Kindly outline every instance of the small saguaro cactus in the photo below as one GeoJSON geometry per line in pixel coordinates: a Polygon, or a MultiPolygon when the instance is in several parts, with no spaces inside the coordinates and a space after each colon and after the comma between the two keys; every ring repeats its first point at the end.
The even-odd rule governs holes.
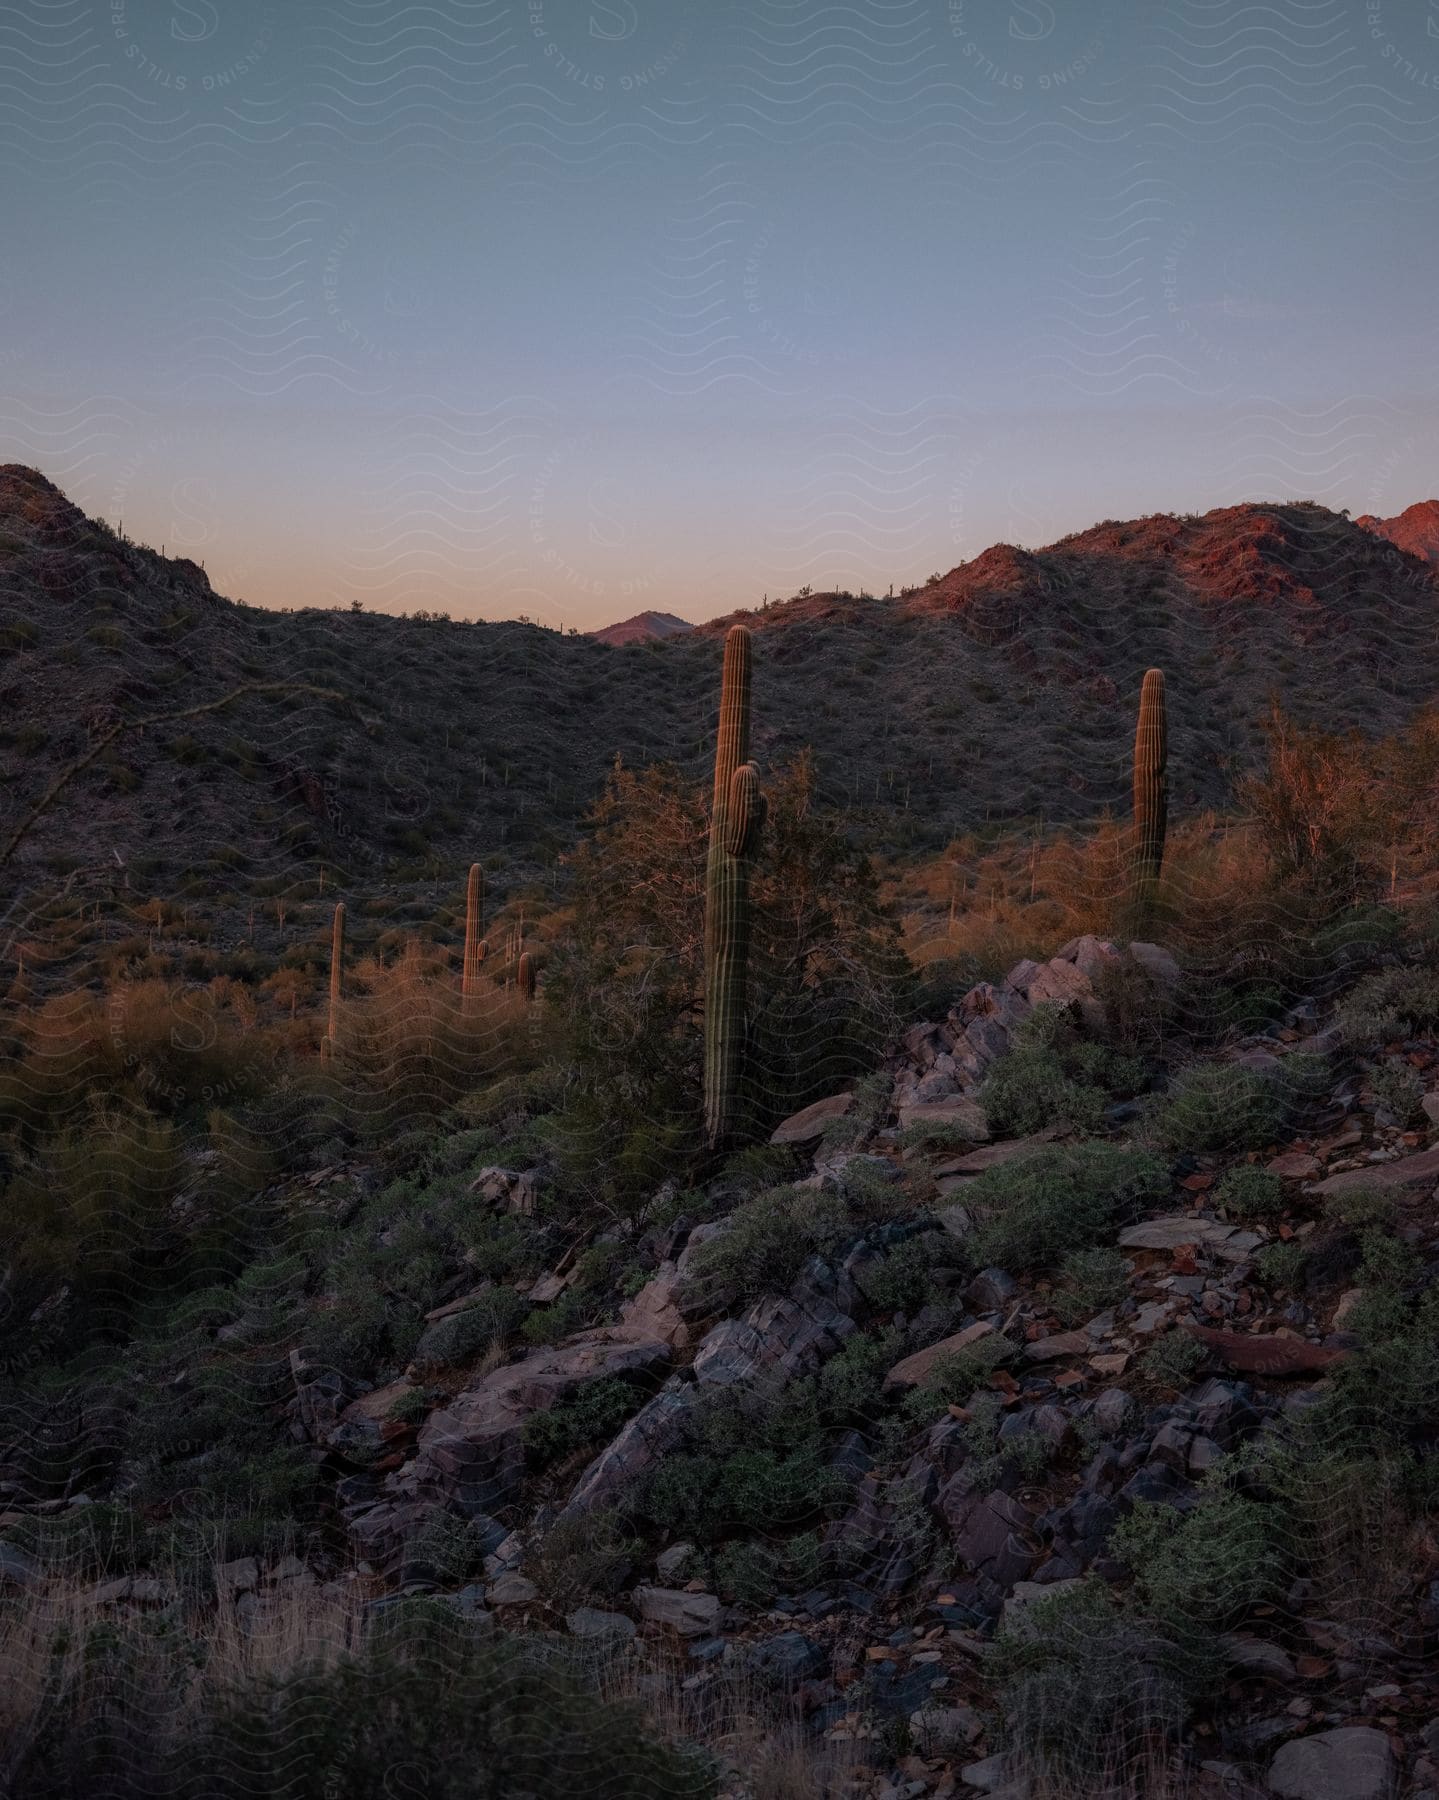
{"type": "Polygon", "coordinates": [[[533,959],[529,951],[523,951],[518,960],[516,976],[519,993],[526,1002],[533,1002],[536,994],[536,972],[533,959]]]}
{"type": "Polygon", "coordinates": [[[481,968],[487,952],[487,944],[482,935],[482,913],[484,894],[484,880],[481,865],[477,862],[471,865],[468,876],[463,970],[462,977],[462,998],[467,1007],[479,994],[481,968]]]}
{"type": "Polygon", "coordinates": [[[706,880],[705,942],[704,1083],[705,1132],[710,1148],[718,1147],[732,1134],[736,1120],[747,1023],[747,974],[751,919],[749,891],[752,856],[764,823],[765,805],[755,766],[749,759],[751,636],[747,628],[737,624],[726,634],[706,880]]]}
{"type": "Polygon", "coordinates": [[[1167,736],[1164,671],[1152,667],[1143,677],[1135,741],[1133,775],[1133,820],[1134,828],[1133,883],[1136,900],[1146,900],[1160,874],[1164,854],[1167,818],[1167,736]]]}
{"type": "Polygon", "coordinates": [[[328,1030],[321,1046],[321,1059],[328,1060],[333,1056],[338,1036],[339,1016],[343,990],[343,968],[345,937],[345,904],[339,901],[334,908],[332,934],[329,991],[328,1030]]]}

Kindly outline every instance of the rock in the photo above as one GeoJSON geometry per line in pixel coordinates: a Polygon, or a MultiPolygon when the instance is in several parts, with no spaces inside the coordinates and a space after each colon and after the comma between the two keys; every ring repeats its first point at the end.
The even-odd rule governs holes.
{"type": "Polygon", "coordinates": [[[977,1310],[996,1311],[1003,1310],[1015,1296],[1018,1290],[1016,1280],[1005,1271],[997,1268],[989,1268],[979,1272],[970,1282],[964,1291],[965,1297],[977,1310]]]}
{"type": "Polygon", "coordinates": [[[406,1477],[411,1493],[433,1492],[460,1503],[462,1508],[494,1512],[512,1499],[525,1473],[521,1432],[528,1417],[569,1398],[584,1385],[602,1379],[652,1376],[670,1362],[670,1347],[662,1341],[638,1339],[612,1327],[585,1332],[491,1371],[428,1418],[419,1435],[416,1455],[406,1477]]]}
{"type": "MultiPolygon", "coordinates": [[[[1003,1787],[1010,1791],[1006,1785],[1009,1781],[1009,1758],[1001,1753],[964,1766],[958,1773],[967,1786],[995,1795],[1003,1787]]],[[[1027,1790],[1015,1789],[1016,1793],[1027,1790]]]]}
{"type": "Polygon", "coordinates": [[[1086,1332],[1078,1330],[1054,1334],[1026,1344],[1023,1354],[1029,1362],[1044,1362],[1079,1356],[1087,1357],[1092,1347],[1091,1340],[1086,1332]]]}
{"type": "Polygon", "coordinates": [[[937,1162],[933,1168],[934,1177],[941,1182],[950,1177],[972,1178],[990,1169],[1052,1142],[1060,1134],[1058,1128],[1051,1127],[1026,1137],[982,1145],[974,1150],[937,1162]]]}
{"type": "Polygon", "coordinates": [[[911,1355],[894,1365],[885,1377],[883,1388],[886,1393],[895,1393],[922,1384],[937,1364],[947,1357],[961,1352],[980,1339],[993,1333],[993,1327],[985,1321],[975,1321],[957,1333],[911,1355]]]}
{"type": "Polygon", "coordinates": [[[8,1587],[31,1589],[41,1584],[42,1577],[39,1565],[12,1544],[0,1541],[0,1588],[8,1587]]]}
{"type": "Polygon", "coordinates": [[[1171,992],[1178,988],[1182,981],[1182,972],[1178,963],[1172,954],[1160,946],[1145,942],[1132,941],[1127,947],[1126,955],[1142,967],[1165,992],[1171,992]]]}
{"type": "Polygon", "coordinates": [[[977,1101],[960,1096],[901,1105],[898,1110],[898,1121],[902,1131],[917,1127],[956,1131],[973,1142],[982,1143],[990,1136],[985,1111],[977,1101]]]}
{"type": "Polygon", "coordinates": [[[1314,1184],[1309,1193],[1326,1196],[1370,1189],[1377,1189],[1395,1193],[1432,1188],[1439,1183],[1439,1147],[1362,1168],[1343,1172],[1314,1184]]]}
{"type": "Polygon", "coordinates": [[[1271,1791],[1290,1800],[1391,1800],[1397,1789],[1397,1762],[1386,1733],[1374,1728],[1353,1726],[1329,1730],[1283,1744],[1270,1765],[1268,1780],[1271,1791]]]}
{"type": "Polygon", "coordinates": [[[1234,1369],[1273,1377],[1316,1372],[1326,1369],[1346,1355],[1346,1350],[1329,1348],[1301,1339],[1269,1334],[1232,1332],[1196,1326],[1186,1327],[1195,1338],[1234,1369]]]}
{"type": "Polygon", "coordinates": [[[690,1323],[682,1310],[685,1282],[678,1262],[667,1261],[636,1295],[626,1302],[621,1311],[619,1323],[622,1330],[638,1338],[664,1342],[673,1350],[687,1348],[690,1341],[690,1323]]]}
{"type": "Polygon", "coordinates": [[[1081,1586],[1081,1578],[1068,1578],[1051,1582],[1033,1581],[1018,1581],[1005,1600],[1001,1612],[1001,1624],[1011,1624],[1018,1613],[1031,1603],[1081,1586]]]}
{"type": "Polygon", "coordinates": [[[515,1172],[492,1165],[480,1171],[471,1183],[469,1191],[488,1203],[502,1205],[515,1212],[528,1215],[534,1212],[538,1194],[538,1171],[515,1172]]]}
{"type": "Polygon", "coordinates": [[[572,1635],[584,1639],[607,1641],[620,1641],[635,1637],[637,1630],[635,1622],[624,1614],[585,1607],[580,1607],[566,1615],[566,1626],[572,1635]]]}
{"type": "Polygon", "coordinates": [[[1424,1095],[1421,1101],[1422,1110],[1431,1123],[1439,1124],[1439,1092],[1432,1092],[1424,1095]]]}
{"type": "Polygon", "coordinates": [[[1219,1221],[1190,1214],[1164,1216],[1140,1222],[1123,1230],[1117,1239],[1120,1248],[1171,1250],[1183,1245],[1208,1245],[1221,1243],[1233,1235],[1237,1228],[1219,1221]]]}
{"type": "Polygon", "coordinates": [[[634,1591],[634,1601],[644,1621],[672,1629],[682,1636],[710,1635],[715,1631],[723,1611],[722,1603],[716,1595],[652,1586],[639,1586],[634,1591]]]}
{"type": "Polygon", "coordinates": [[[1312,1180],[1320,1174],[1322,1165],[1316,1156],[1303,1151],[1288,1151],[1275,1156],[1265,1164],[1266,1171],[1283,1179],[1305,1181],[1312,1180]]]}
{"type": "Polygon", "coordinates": [[[922,1754],[934,1758],[952,1757],[977,1740],[984,1731],[983,1719],[966,1704],[947,1707],[928,1705],[910,1714],[910,1726],[922,1754]]]}
{"type": "Polygon", "coordinates": [[[847,1092],[816,1101],[783,1121],[771,1134],[770,1142],[777,1145],[809,1143],[820,1138],[831,1121],[845,1116],[853,1110],[855,1095],[847,1092]]]}
{"type": "Polygon", "coordinates": [[[949,1527],[956,1555],[968,1568],[1006,1590],[1028,1575],[1035,1556],[1025,1537],[1031,1527],[1031,1515],[1016,1501],[998,1489],[984,1496],[973,1493],[964,1468],[946,1484],[939,1497],[939,1509],[949,1527]]]}
{"type": "Polygon", "coordinates": [[[580,1477],[563,1510],[562,1517],[572,1517],[608,1505],[680,1444],[688,1431],[695,1401],[695,1389],[674,1378],[627,1422],[615,1439],[593,1460],[580,1477]]]}
{"type": "Polygon", "coordinates": [[[409,1381],[401,1379],[360,1396],[344,1408],[335,1424],[322,1439],[326,1446],[352,1463],[367,1467],[390,1453],[396,1443],[411,1437],[416,1429],[413,1423],[391,1418],[390,1413],[399,1400],[418,1391],[409,1381]]]}
{"type": "Polygon", "coordinates": [[[753,1645],[745,1657],[746,1663],[759,1674],[788,1686],[797,1686],[801,1681],[815,1679],[825,1674],[828,1667],[828,1656],[823,1646],[794,1630],[753,1645]]]}
{"type": "Polygon", "coordinates": [[[538,1589],[532,1581],[516,1572],[508,1572],[500,1575],[487,1589],[487,1598],[492,1606],[528,1605],[538,1598],[538,1589]]]}
{"type": "Polygon", "coordinates": [[[1287,1682],[1292,1682],[1298,1677],[1294,1659],[1279,1646],[1260,1639],[1232,1633],[1221,1640],[1230,1667],[1240,1668],[1287,1682]]]}
{"type": "Polygon", "coordinates": [[[215,1565],[214,1577],[217,1596],[224,1598],[252,1591],[259,1586],[259,1571],[257,1559],[253,1557],[243,1557],[215,1565]]]}
{"type": "Polygon", "coordinates": [[[661,1584],[668,1584],[678,1579],[686,1565],[695,1554],[694,1544],[681,1541],[667,1547],[656,1556],[655,1565],[661,1584]]]}
{"type": "Polygon", "coordinates": [[[835,1353],[856,1328],[853,1320],[829,1298],[835,1290],[833,1272],[817,1258],[812,1258],[790,1296],[766,1296],[739,1318],[724,1321],[710,1332],[696,1352],[693,1365],[694,1378],[701,1386],[728,1386],[768,1379],[782,1383],[809,1371],[835,1353]]]}

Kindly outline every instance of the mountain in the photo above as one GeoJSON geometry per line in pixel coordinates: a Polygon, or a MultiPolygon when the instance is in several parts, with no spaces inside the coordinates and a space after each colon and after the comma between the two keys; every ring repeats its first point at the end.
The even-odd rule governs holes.
{"type": "Polygon", "coordinates": [[[1432,499],[1414,503],[1399,515],[1386,519],[1367,514],[1354,521],[1360,526],[1389,540],[1410,554],[1428,562],[1432,567],[1439,568],[1439,500],[1432,499]]]}
{"type": "Polygon", "coordinates": [[[693,627],[691,623],[674,615],[653,611],[647,611],[587,634],[596,641],[613,646],[618,646],[655,641],[691,631],[693,627]]]}
{"type": "MultiPolygon", "coordinates": [[[[130,892],[180,894],[234,917],[318,869],[355,895],[389,893],[392,914],[429,917],[421,900],[481,856],[498,896],[557,881],[556,867],[617,754],[633,765],[669,758],[701,780],[711,757],[724,619],[665,637],[647,655],[521,623],[460,622],[335,611],[266,612],[216,595],[201,568],[125,540],[81,512],[40,473],[0,466],[0,848],[60,774],[87,759],[19,847],[10,894],[70,883],[130,883],[130,892]]],[[[812,747],[822,796],[850,807],[867,842],[897,852],[933,849],[985,820],[1082,820],[1126,806],[1136,693],[1146,666],[1168,670],[1174,807],[1223,805],[1259,747],[1258,724],[1274,692],[1296,716],[1338,728],[1393,730],[1439,690],[1439,585],[1428,563],[1316,504],[1261,504],[1101,524],[1038,551],[998,545],[932,583],[891,598],[812,593],[741,617],[756,631],[754,755],[767,764],[812,747]]]]}

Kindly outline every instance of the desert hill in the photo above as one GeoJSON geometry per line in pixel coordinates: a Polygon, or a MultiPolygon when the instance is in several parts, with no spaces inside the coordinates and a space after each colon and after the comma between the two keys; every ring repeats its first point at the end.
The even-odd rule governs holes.
{"type": "Polygon", "coordinates": [[[1433,567],[1439,567],[1439,501],[1430,499],[1416,503],[1394,517],[1386,519],[1364,514],[1355,522],[1376,534],[1386,538],[1407,552],[1427,562],[1433,567]]]}
{"type": "Polygon", "coordinates": [[[690,622],[671,614],[654,611],[646,611],[587,634],[594,640],[614,646],[645,643],[692,631],[693,627],[690,622]]]}
{"type": "MultiPolygon", "coordinates": [[[[406,888],[481,855],[499,888],[548,880],[616,754],[635,764],[668,757],[701,775],[711,747],[722,621],[629,648],[525,625],[317,610],[270,612],[224,600],[195,565],[129,542],[87,517],[37,471],[0,467],[0,736],[6,777],[0,819],[6,838],[53,780],[118,724],[207,706],[243,684],[295,684],[292,691],[246,693],[224,710],[120,734],[65,790],[16,855],[20,887],[78,868],[135,869],[151,884],[188,880],[195,895],[274,892],[318,862],[344,884],[406,888]]],[[[1377,732],[1393,729],[1439,689],[1439,585],[1426,562],[1317,504],[1264,504],[1098,525],[1040,551],[999,545],[927,586],[890,598],[814,593],[744,615],[756,629],[755,754],[768,763],[813,746],[823,794],[852,808],[871,841],[894,850],[938,847],[960,830],[1009,816],[1080,820],[1125,804],[1135,694],[1144,668],[1158,663],[1170,673],[1171,780],[1179,809],[1226,802],[1235,772],[1250,763],[1271,693],[1303,719],[1377,732]]]]}

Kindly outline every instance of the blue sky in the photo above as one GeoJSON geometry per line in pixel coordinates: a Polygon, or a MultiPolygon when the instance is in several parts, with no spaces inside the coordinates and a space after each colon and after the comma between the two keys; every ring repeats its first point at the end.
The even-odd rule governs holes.
{"type": "Polygon", "coordinates": [[[650,606],[698,619],[798,587],[911,583],[1004,539],[1039,544],[1100,518],[1288,495],[1387,513],[1439,491],[1434,213],[1439,193],[1439,8],[1424,0],[1069,0],[705,0],[273,3],[264,0],[24,0],[0,14],[0,210],[10,255],[0,267],[0,456],[38,464],[86,506],[146,540],[204,560],[219,590],[267,605],[348,604],[594,625],[650,606]]]}

